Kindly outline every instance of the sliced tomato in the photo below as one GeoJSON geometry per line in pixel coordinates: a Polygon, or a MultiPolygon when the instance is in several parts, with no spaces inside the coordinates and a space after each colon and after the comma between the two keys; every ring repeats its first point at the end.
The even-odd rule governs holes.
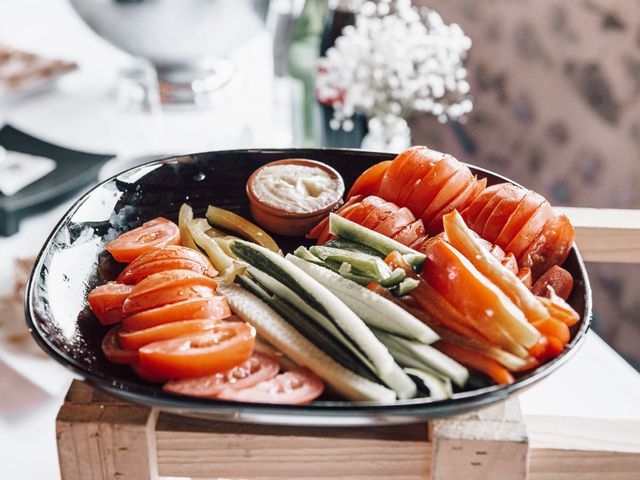
{"type": "Polygon", "coordinates": [[[119,337],[121,346],[126,349],[138,349],[143,346],[153,342],[171,339],[183,335],[200,332],[212,329],[218,322],[212,319],[198,319],[194,320],[188,320],[166,323],[142,330],[132,331],[120,330],[119,337]]]}
{"type": "Polygon", "coordinates": [[[251,387],[261,382],[274,378],[280,370],[280,366],[276,358],[271,355],[255,351],[250,358],[226,371],[201,377],[168,381],[163,387],[164,391],[180,395],[210,398],[214,398],[225,389],[239,390],[251,387]]]}
{"type": "MultiPolygon", "coordinates": [[[[322,231],[319,236],[317,242],[319,245],[327,242],[332,236],[330,232],[329,224],[327,218],[327,223],[322,231]]],[[[353,210],[360,207],[360,203],[354,203],[339,211],[338,214],[345,217],[353,210]]]]}
{"type": "Polygon", "coordinates": [[[564,215],[556,215],[546,224],[540,233],[523,254],[519,260],[521,266],[531,268],[533,279],[536,280],[550,268],[554,265],[562,265],[566,259],[572,247],[575,237],[575,231],[568,218],[564,215]]]}
{"type": "Polygon", "coordinates": [[[573,288],[573,277],[568,271],[557,265],[554,265],[536,281],[531,290],[534,295],[543,296],[549,296],[550,294],[548,287],[552,287],[556,295],[566,301],[570,295],[573,288]]]}
{"type": "Polygon", "coordinates": [[[375,231],[390,238],[392,237],[401,230],[412,223],[416,220],[410,210],[406,208],[400,208],[392,213],[382,222],[375,227],[375,231]]]}
{"type": "Polygon", "coordinates": [[[411,248],[420,252],[422,252],[425,244],[426,244],[431,237],[426,236],[425,234],[423,237],[416,239],[411,245],[410,243],[410,248],[411,248]]]}
{"type": "Polygon", "coordinates": [[[545,202],[545,198],[533,191],[529,190],[519,203],[515,210],[506,223],[494,241],[494,242],[504,246],[508,245],[512,241],[516,235],[524,226],[539,207],[545,202]]]}
{"type": "Polygon", "coordinates": [[[465,165],[459,164],[461,166],[454,175],[447,180],[438,193],[419,216],[427,227],[427,233],[440,233],[429,230],[430,223],[438,212],[444,209],[450,202],[473,182],[473,176],[470,171],[465,165]]]}
{"type": "Polygon", "coordinates": [[[404,167],[408,160],[414,156],[420,147],[413,146],[397,155],[387,169],[380,183],[380,186],[377,195],[388,201],[393,201],[397,197],[398,191],[399,179],[405,177],[406,171],[404,167]]]}
{"type": "Polygon", "coordinates": [[[512,252],[516,257],[519,264],[522,255],[543,229],[543,228],[553,216],[553,211],[548,201],[545,201],[534,213],[520,231],[516,234],[511,242],[506,246],[500,245],[508,252],[512,252]]]}
{"type": "Polygon", "coordinates": [[[280,374],[272,379],[261,382],[252,387],[238,390],[227,388],[217,395],[218,399],[244,402],[282,404],[302,404],[311,402],[323,393],[324,387],[322,380],[307,368],[301,368],[280,374]]]}
{"type": "Polygon", "coordinates": [[[471,229],[475,222],[475,221],[480,213],[486,205],[497,193],[501,189],[504,184],[496,184],[498,185],[493,185],[486,188],[476,197],[472,201],[465,209],[460,212],[465,222],[471,229]]]}
{"type": "Polygon", "coordinates": [[[203,297],[196,297],[150,309],[134,314],[125,318],[122,324],[123,328],[129,331],[141,330],[171,322],[196,319],[202,319],[206,318],[216,320],[221,320],[231,317],[231,312],[227,301],[224,296],[214,295],[212,291],[209,289],[204,292],[209,296],[203,297]]]}
{"type": "Polygon", "coordinates": [[[480,211],[475,220],[472,224],[468,224],[469,227],[475,231],[481,236],[484,229],[489,218],[495,210],[498,204],[507,196],[514,194],[520,189],[512,184],[502,183],[497,191],[486,204],[484,208],[480,211]]]}
{"type": "Polygon", "coordinates": [[[145,253],[155,247],[167,245],[178,245],[180,242],[180,235],[178,226],[174,223],[163,217],[159,217],[145,223],[139,227],[124,233],[115,239],[105,245],[105,247],[118,262],[123,262],[127,263],[132,261],[141,254],[145,253]]]}
{"type": "Polygon", "coordinates": [[[393,236],[393,239],[404,245],[409,246],[413,244],[417,240],[425,236],[426,232],[422,221],[418,219],[413,222],[402,229],[393,236]]]}
{"type": "Polygon", "coordinates": [[[173,270],[156,273],[146,278],[136,285],[128,296],[123,305],[123,314],[128,315],[195,297],[209,297],[213,295],[218,283],[209,277],[192,271],[184,270],[173,270]]]}
{"type": "Polygon", "coordinates": [[[103,325],[108,325],[120,322],[123,317],[122,308],[127,296],[133,291],[131,286],[113,282],[97,286],[90,292],[87,299],[90,307],[94,314],[103,325]]]}
{"type": "Polygon", "coordinates": [[[515,211],[522,200],[528,192],[526,189],[517,187],[512,189],[503,189],[501,192],[501,199],[496,205],[493,211],[488,218],[481,233],[479,230],[478,232],[481,236],[488,241],[494,243],[510,218],[515,211]]]}
{"type": "Polygon", "coordinates": [[[509,252],[510,253],[506,254],[501,263],[504,266],[515,274],[517,274],[519,269],[518,266],[517,262],[513,253],[509,252]]]}
{"type": "MultiPolygon", "coordinates": [[[[326,236],[328,231],[329,225],[329,214],[324,219],[319,222],[306,236],[306,238],[311,239],[317,239],[324,235],[326,236]]],[[[357,195],[352,197],[335,211],[336,214],[340,214],[352,205],[358,203],[362,199],[362,195],[357,195]]]]}
{"type": "Polygon", "coordinates": [[[423,147],[417,156],[414,160],[414,166],[410,165],[407,165],[408,168],[413,168],[413,172],[402,188],[400,193],[397,198],[397,203],[402,206],[404,206],[417,182],[422,180],[435,166],[439,162],[444,158],[445,154],[441,152],[424,147],[423,147]]]}
{"type": "Polygon", "coordinates": [[[443,216],[455,210],[460,210],[466,206],[472,198],[485,188],[486,184],[486,178],[479,181],[474,177],[473,177],[466,187],[452,200],[447,204],[438,212],[434,216],[427,229],[431,234],[436,234],[443,231],[443,216]]]}
{"type": "Polygon", "coordinates": [[[524,283],[527,288],[531,289],[532,287],[532,277],[530,268],[524,267],[525,268],[520,268],[517,275],[518,275],[519,279],[524,283]]]}
{"type": "Polygon", "coordinates": [[[213,329],[201,333],[186,335],[172,339],[151,343],[144,346],[138,350],[140,366],[151,375],[168,379],[173,378],[188,378],[199,377],[225,371],[242,362],[251,356],[255,339],[255,329],[246,323],[234,323],[217,324],[213,329]]]}
{"type": "Polygon", "coordinates": [[[134,284],[151,275],[162,271],[173,270],[190,270],[211,277],[215,277],[218,273],[213,267],[208,259],[199,252],[187,247],[172,245],[154,248],[136,258],[134,261],[129,264],[119,276],[117,280],[119,282],[129,284],[134,284]]]}
{"type": "Polygon", "coordinates": [[[442,159],[435,164],[425,175],[414,183],[403,206],[409,208],[416,217],[420,218],[426,207],[427,208],[445,183],[461,168],[461,164],[453,157],[449,155],[445,155],[442,159]]]}
{"type": "Polygon", "coordinates": [[[140,366],[139,362],[136,361],[130,365],[135,374],[143,380],[150,383],[164,383],[166,380],[166,378],[153,375],[145,370],[140,366]]]}
{"type": "Polygon", "coordinates": [[[394,204],[386,201],[380,205],[377,205],[362,222],[361,225],[373,230],[381,223],[390,215],[394,212],[400,208],[394,204]]]}
{"type": "Polygon", "coordinates": [[[377,195],[382,179],[392,162],[391,160],[387,160],[374,165],[363,172],[356,180],[352,186],[348,194],[348,199],[356,195],[377,195]]]}
{"type": "Polygon", "coordinates": [[[109,330],[103,339],[101,345],[102,351],[108,360],[115,363],[124,364],[131,364],[138,361],[138,351],[125,349],[121,345],[119,339],[120,326],[116,326],[109,330]]]}
{"type": "Polygon", "coordinates": [[[383,199],[375,196],[369,196],[362,200],[359,207],[352,210],[346,215],[343,216],[358,224],[362,225],[365,220],[374,209],[380,207],[386,203],[383,199]]]}

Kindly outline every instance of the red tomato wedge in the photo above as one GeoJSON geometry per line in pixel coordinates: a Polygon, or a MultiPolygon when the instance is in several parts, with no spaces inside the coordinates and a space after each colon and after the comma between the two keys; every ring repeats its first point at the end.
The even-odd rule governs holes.
{"type": "Polygon", "coordinates": [[[200,332],[212,329],[218,322],[212,319],[201,319],[197,320],[188,320],[166,323],[142,330],[132,331],[121,330],[119,333],[120,344],[123,348],[135,350],[143,346],[153,342],[171,339],[183,335],[200,332]]]}
{"type": "Polygon", "coordinates": [[[124,315],[131,315],[154,309],[189,299],[202,298],[209,298],[217,296],[216,292],[212,288],[204,286],[178,285],[171,285],[162,289],[145,295],[141,295],[134,298],[128,298],[123,307],[123,311],[124,315]]]}
{"type": "Polygon", "coordinates": [[[426,235],[426,232],[422,221],[418,219],[413,222],[402,229],[393,236],[393,239],[404,245],[409,246],[413,244],[417,240],[426,235]]]}
{"type": "Polygon", "coordinates": [[[261,382],[272,379],[278,374],[280,367],[276,358],[265,353],[255,351],[250,358],[226,371],[201,377],[169,381],[163,387],[164,391],[180,395],[209,398],[214,398],[225,389],[239,390],[251,387],[261,382]]]}
{"type": "Polygon", "coordinates": [[[187,378],[200,377],[227,370],[249,358],[252,353],[256,334],[254,328],[245,323],[222,323],[205,332],[181,336],[173,339],[156,342],[145,345],[138,351],[140,367],[154,377],[163,378],[187,378]]]}
{"type": "Polygon", "coordinates": [[[238,390],[227,388],[216,397],[220,399],[243,402],[283,404],[302,404],[311,402],[323,393],[324,385],[320,378],[308,369],[302,368],[280,374],[272,379],[261,382],[252,387],[238,390]]]}
{"type": "Polygon", "coordinates": [[[553,216],[553,211],[548,201],[545,201],[534,213],[520,231],[516,234],[511,242],[507,245],[501,246],[505,251],[514,253],[519,264],[522,255],[529,246],[539,234],[547,223],[553,216]]]}
{"type": "Polygon", "coordinates": [[[486,187],[486,178],[479,181],[474,177],[462,191],[452,200],[447,204],[437,213],[436,213],[427,229],[431,234],[436,234],[443,231],[443,216],[455,210],[461,210],[480,192],[486,187]]]}
{"type": "Polygon", "coordinates": [[[557,265],[554,265],[537,280],[531,289],[533,294],[539,296],[551,296],[548,287],[552,287],[556,295],[566,301],[570,295],[573,288],[573,277],[568,271],[557,265]]]}
{"type": "Polygon", "coordinates": [[[477,232],[481,236],[489,218],[495,210],[498,204],[506,197],[516,195],[520,188],[511,184],[503,183],[492,198],[487,202],[484,208],[480,211],[473,224],[468,224],[470,228],[477,232]]]}
{"type": "Polygon", "coordinates": [[[545,202],[545,198],[535,192],[529,190],[524,197],[519,203],[512,215],[511,215],[495,240],[494,243],[505,246],[510,243],[529,220],[538,208],[545,202]]]}
{"type": "Polygon", "coordinates": [[[108,360],[115,363],[124,364],[131,364],[138,361],[138,351],[125,349],[121,345],[119,339],[120,326],[116,326],[109,330],[103,339],[101,345],[101,349],[108,360]]]}
{"type": "Polygon", "coordinates": [[[403,206],[409,208],[418,219],[422,214],[438,193],[447,180],[457,172],[463,166],[455,158],[449,155],[445,155],[442,159],[435,164],[424,176],[415,182],[410,192],[403,206]]]}
{"type": "Polygon", "coordinates": [[[130,262],[140,255],[156,247],[167,245],[178,245],[180,241],[180,233],[177,225],[167,219],[162,217],[158,217],[145,223],[141,226],[124,233],[104,246],[118,262],[130,262]]]}
{"type": "Polygon", "coordinates": [[[496,184],[498,185],[493,185],[486,188],[476,197],[472,200],[468,207],[460,212],[465,222],[471,229],[475,222],[475,221],[480,213],[486,205],[497,193],[501,189],[504,184],[496,184]]]}
{"type": "Polygon", "coordinates": [[[374,165],[362,173],[355,181],[348,194],[348,199],[356,195],[377,195],[381,181],[392,162],[391,160],[387,160],[374,165]]]}
{"type": "Polygon", "coordinates": [[[495,208],[488,218],[483,228],[482,232],[478,231],[481,237],[492,243],[496,243],[497,238],[520,203],[528,192],[526,189],[520,188],[514,189],[503,189],[501,192],[502,199],[497,203],[495,208]]]}
{"type": "Polygon", "coordinates": [[[401,190],[401,191],[397,198],[397,203],[404,206],[417,182],[422,180],[432,169],[439,162],[445,157],[444,153],[424,147],[419,152],[418,157],[415,161],[420,163],[416,164],[413,172],[401,190]]]}
{"type": "Polygon", "coordinates": [[[211,277],[215,277],[218,273],[204,255],[190,248],[174,245],[169,245],[161,247],[155,248],[141,255],[128,265],[120,275],[116,281],[128,284],[135,284],[152,274],[169,270],[190,270],[211,277]]]}
{"type": "Polygon", "coordinates": [[[129,331],[141,330],[171,322],[196,319],[206,319],[220,320],[225,319],[231,316],[231,312],[225,296],[215,295],[208,289],[204,292],[210,296],[204,297],[197,297],[158,307],[143,311],[132,315],[125,318],[122,324],[123,328],[129,331]]]}
{"type": "Polygon", "coordinates": [[[531,268],[533,279],[536,280],[554,265],[562,265],[566,259],[572,247],[575,237],[575,231],[568,218],[564,215],[557,215],[549,220],[540,233],[523,254],[519,260],[519,264],[523,267],[527,267],[531,268]]]}
{"type": "Polygon", "coordinates": [[[438,193],[419,216],[427,227],[427,233],[440,233],[434,232],[429,229],[431,221],[435,218],[436,214],[445,208],[453,199],[467,188],[473,181],[473,177],[469,169],[460,163],[461,166],[455,174],[447,180],[438,193]]]}
{"type": "Polygon", "coordinates": [[[375,227],[375,231],[390,238],[392,237],[401,230],[412,223],[416,220],[410,210],[406,208],[399,208],[399,209],[390,214],[386,219],[375,227]]]}
{"type": "Polygon", "coordinates": [[[128,315],[195,297],[212,297],[217,286],[216,281],[204,275],[186,270],[172,270],[154,274],[146,278],[136,285],[123,304],[123,314],[128,315]]]}
{"type": "Polygon", "coordinates": [[[441,352],[469,368],[483,373],[493,379],[497,384],[502,385],[510,384],[514,382],[513,376],[509,373],[507,369],[495,361],[479,353],[469,350],[465,348],[443,340],[436,343],[434,347],[441,351],[441,352]]]}
{"type": "Polygon", "coordinates": [[[118,283],[111,282],[95,287],[88,295],[88,302],[91,309],[102,325],[108,325],[120,322],[123,317],[122,308],[127,296],[132,292],[132,287],[118,283]]]}

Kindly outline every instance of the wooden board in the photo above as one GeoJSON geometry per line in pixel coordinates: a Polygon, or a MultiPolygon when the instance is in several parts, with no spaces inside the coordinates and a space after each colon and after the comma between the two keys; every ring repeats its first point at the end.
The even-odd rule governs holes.
{"type": "Polygon", "coordinates": [[[336,427],[316,428],[238,424],[180,417],[124,402],[80,382],[74,382],[57,418],[58,446],[63,480],[90,479],[143,479],[160,477],[176,477],[242,479],[320,479],[324,478],[413,480],[484,479],[543,480],[580,478],[584,480],[600,479],[615,480],[637,479],[640,471],[640,422],[541,416],[521,416],[516,398],[471,414],[427,423],[399,426],[344,428],[336,427]]]}

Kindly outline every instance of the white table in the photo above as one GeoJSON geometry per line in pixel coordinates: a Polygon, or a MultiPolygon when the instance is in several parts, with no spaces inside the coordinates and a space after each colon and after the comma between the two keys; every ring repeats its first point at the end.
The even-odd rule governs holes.
{"type": "MultiPolygon", "coordinates": [[[[90,151],[113,151],[123,157],[142,154],[181,152],[232,147],[290,145],[291,138],[286,128],[277,129],[280,112],[274,108],[273,86],[267,44],[263,42],[236,53],[237,61],[263,74],[253,76],[253,86],[233,104],[235,109],[228,110],[238,121],[229,121],[228,112],[224,117],[212,115],[208,128],[197,130],[203,119],[180,115],[161,120],[160,135],[138,135],[146,130],[144,117],[124,116],[109,105],[109,83],[117,66],[128,60],[125,56],[106,45],[77,20],[66,3],[58,0],[0,0],[0,41],[56,57],[61,56],[78,61],[85,71],[66,80],[58,91],[25,101],[11,109],[6,119],[20,128],[54,142],[90,151]],[[250,120],[243,114],[251,108],[250,120]],[[262,55],[254,56],[259,50],[263,45],[262,55]],[[184,130],[195,124],[195,130],[184,130]]],[[[557,415],[586,417],[640,419],[640,375],[592,331],[580,352],[565,366],[549,378],[521,395],[523,414],[557,415]]],[[[34,387],[32,398],[37,404],[16,415],[0,416],[0,479],[54,479],[59,477],[55,439],[54,419],[71,377],[67,371],[51,361],[25,353],[0,339],[0,370],[10,368],[34,387]]],[[[9,288],[12,260],[19,256],[29,256],[35,253],[56,221],[68,206],[70,202],[42,215],[25,221],[19,234],[9,238],[0,238],[0,294],[9,288]]]]}

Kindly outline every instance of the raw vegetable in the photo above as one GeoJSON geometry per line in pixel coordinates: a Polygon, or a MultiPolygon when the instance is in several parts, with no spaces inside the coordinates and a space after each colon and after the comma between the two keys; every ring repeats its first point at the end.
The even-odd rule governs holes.
{"type": "Polygon", "coordinates": [[[405,278],[394,288],[393,292],[397,297],[401,297],[407,295],[416,288],[417,288],[420,282],[416,279],[412,278],[405,278]]]}
{"type": "Polygon", "coordinates": [[[118,262],[130,262],[140,255],[158,246],[171,245],[177,245],[180,241],[180,233],[177,225],[163,217],[158,217],[145,223],[140,227],[127,231],[105,245],[105,249],[107,249],[118,262]]]}
{"type": "Polygon", "coordinates": [[[232,212],[210,205],[207,210],[206,215],[207,220],[213,225],[219,227],[229,230],[274,252],[281,251],[275,241],[262,229],[240,216],[232,212]]]}
{"type": "Polygon", "coordinates": [[[309,249],[310,253],[323,260],[339,262],[346,262],[359,271],[381,280],[388,279],[391,275],[391,270],[380,257],[358,252],[323,246],[313,246],[309,249]]]}
{"type": "Polygon", "coordinates": [[[259,335],[298,364],[309,368],[322,378],[339,394],[351,400],[369,400],[383,402],[391,402],[396,398],[396,394],[391,390],[377,383],[371,381],[342,366],[327,355],[307,339],[272,309],[254,295],[240,287],[224,281],[219,285],[219,290],[228,300],[234,312],[257,329],[259,335]]]}
{"type": "Polygon", "coordinates": [[[208,398],[214,398],[225,389],[239,390],[251,387],[263,381],[273,378],[278,374],[280,367],[278,360],[271,355],[255,351],[250,358],[226,371],[200,377],[187,379],[171,380],[163,386],[163,390],[174,394],[208,398]]]}
{"type": "Polygon", "coordinates": [[[136,350],[145,345],[156,341],[167,340],[183,335],[195,333],[212,329],[218,322],[212,319],[200,319],[198,320],[186,320],[170,322],[142,330],[130,331],[121,330],[119,333],[120,344],[123,348],[128,349],[136,350]]]}
{"type": "Polygon", "coordinates": [[[575,236],[575,231],[566,215],[557,215],[549,220],[539,234],[531,243],[519,259],[519,264],[523,267],[527,267],[531,268],[533,279],[535,281],[554,265],[562,265],[566,259],[573,244],[575,236]]]}
{"type": "Polygon", "coordinates": [[[138,361],[138,352],[135,350],[124,349],[120,344],[119,338],[120,326],[116,326],[107,332],[101,343],[101,349],[107,359],[112,362],[122,364],[131,364],[138,361]]]}
{"type": "Polygon", "coordinates": [[[225,273],[233,271],[237,264],[232,258],[227,255],[213,238],[205,233],[210,227],[206,219],[194,219],[189,224],[189,230],[196,244],[205,251],[215,268],[225,273]]]}
{"type": "Polygon", "coordinates": [[[384,255],[376,250],[363,244],[346,240],[339,238],[335,238],[337,239],[330,240],[323,245],[326,247],[330,247],[354,252],[358,252],[374,256],[377,256],[384,259],[384,255]]]}
{"type": "Polygon", "coordinates": [[[194,219],[193,210],[189,205],[185,203],[181,207],[179,211],[178,223],[180,235],[181,243],[184,246],[190,248],[194,250],[199,251],[198,247],[194,241],[189,226],[191,222],[194,219]]]}
{"type": "Polygon", "coordinates": [[[532,294],[540,296],[550,296],[549,286],[551,287],[556,295],[566,301],[570,295],[573,288],[573,278],[570,273],[558,265],[554,265],[535,282],[531,289],[532,294]]]}
{"type": "Polygon", "coordinates": [[[334,214],[330,214],[329,221],[329,225],[331,233],[339,237],[359,243],[363,243],[385,255],[397,250],[400,254],[410,254],[407,260],[413,268],[420,268],[426,256],[381,234],[368,229],[356,223],[334,214]]]}
{"type": "Polygon", "coordinates": [[[149,374],[158,378],[189,378],[198,377],[225,371],[246,360],[251,356],[256,333],[255,329],[248,324],[234,322],[221,324],[206,332],[187,335],[168,340],[160,341],[148,344],[138,350],[140,368],[149,374]]]}
{"type": "Polygon", "coordinates": [[[149,328],[171,322],[186,320],[208,318],[206,319],[221,320],[229,317],[231,313],[226,299],[222,296],[212,296],[198,297],[187,299],[174,303],[143,311],[129,316],[124,319],[122,324],[123,328],[129,331],[148,329],[149,328]]]}
{"type": "Polygon", "coordinates": [[[453,393],[451,386],[451,382],[441,376],[429,371],[425,369],[409,368],[403,368],[404,372],[417,381],[420,389],[420,383],[422,383],[429,392],[429,397],[435,401],[450,398],[453,393]]]}
{"type": "Polygon", "coordinates": [[[506,369],[496,362],[480,354],[450,343],[445,341],[440,341],[435,347],[446,355],[456,360],[467,367],[481,372],[491,377],[497,384],[502,385],[510,384],[514,382],[514,378],[506,369]]]}
{"type": "Polygon", "coordinates": [[[470,231],[457,211],[455,211],[443,217],[445,232],[450,244],[463,254],[477,269],[496,285],[523,311],[527,318],[531,322],[548,318],[549,314],[543,306],[513,272],[503,266],[477,239],[474,234],[470,231]]]}
{"type": "Polygon", "coordinates": [[[366,323],[370,326],[376,327],[382,330],[418,340],[424,343],[431,343],[438,340],[438,336],[427,326],[404,310],[388,300],[357,284],[321,267],[305,261],[288,254],[286,258],[330,290],[362,319],[366,323]]]}
{"type": "Polygon", "coordinates": [[[356,195],[373,195],[377,194],[381,182],[392,161],[388,160],[376,164],[364,171],[353,184],[348,194],[348,199],[356,195]]]}
{"type": "Polygon", "coordinates": [[[134,287],[114,282],[110,282],[96,287],[89,293],[87,300],[91,309],[102,325],[111,325],[119,322],[123,319],[122,307],[127,297],[134,287]]]}
{"type": "Polygon", "coordinates": [[[244,402],[281,404],[300,404],[309,403],[320,395],[324,389],[323,383],[312,371],[302,368],[280,374],[271,379],[259,383],[251,387],[240,389],[227,388],[218,394],[217,398],[224,400],[230,400],[244,402]]]}
{"type": "Polygon", "coordinates": [[[404,338],[375,329],[374,332],[384,345],[388,347],[395,359],[400,351],[411,359],[411,364],[405,365],[420,368],[425,366],[449,378],[460,387],[464,386],[468,378],[468,370],[455,361],[431,347],[431,346],[404,338]]]}

